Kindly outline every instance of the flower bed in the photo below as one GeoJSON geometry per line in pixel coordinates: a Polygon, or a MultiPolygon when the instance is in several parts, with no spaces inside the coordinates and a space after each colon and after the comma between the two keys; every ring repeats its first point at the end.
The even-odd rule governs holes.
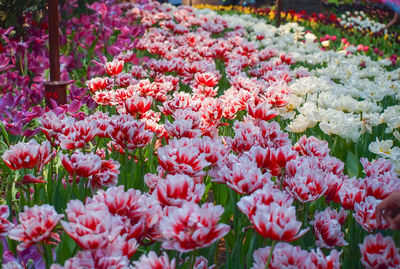
{"type": "MultiPolygon", "coordinates": [[[[350,45],[356,47],[358,51],[367,55],[376,60],[384,58],[388,58],[392,61],[393,65],[398,65],[397,61],[399,52],[397,48],[400,41],[398,28],[392,27],[389,29],[382,29],[382,25],[387,23],[386,19],[393,16],[393,12],[383,11],[381,7],[373,10],[365,8],[365,12],[361,11],[355,11],[354,14],[348,11],[347,12],[333,13],[330,10],[325,13],[307,15],[305,12],[294,12],[292,9],[281,13],[281,17],[288,22],[296,22],[317,36],[321,42],[328,40],[330,36],[335,39],[330,41],[331,45],[326,48],[340,50],[350,45]],[[357,21],[357,23],[365,27],[355,27],[356,23],[344,23],[347,17],[357,21]]],[[[197,5],[196,8],[208,8],[219,12],[232,14],[239,12],[251,14],[260,18],[265,18],[267,22],[274,24],[276,11],[269,8],[261,8],[234,6],[223,6],[197,5]]],[[[348,6],[346,10],[353,10],[361,7],[356,7],[348,6]]],[[[331,10],[342,10],[342,8],[331,8],[331,10]]]]}
{"type": "Polygon", "coordinates": [[[231,268],[372,268],[399,267],[400,254],[395,244],[400,234],[387,228],[389,223],[375,221],[375,208],[380,201],[400,188],[399,168],[399,133],[399,69],[394,69],[389,59],[375,61],[366,55],[352,53],[351,46],[345,51],[326,50],[315,41],[317,37],[294,22],[276,28],[250,15],[219,15],[212,11],[150,3],[146,5],[126,6],[125,21],[140,21],[146,31],[133,48],[129,42],[115,45],[119,52],[101,66],[107,74],[90,76],[86,82],[98,109],[76,106],[76,102],[47,111],[37,119],[38,134],[28,141],[3,133],[5,147],[12,143],[2,155],[2,188],[7,191],[4,205],[0,207],[0,231],[5,266],[22,266],[31,258],[37,267],[72,268],[208,268],[213,266],[231,268]],[[132,55],[137,55],[138,61],[132,64],[132,55]]]}

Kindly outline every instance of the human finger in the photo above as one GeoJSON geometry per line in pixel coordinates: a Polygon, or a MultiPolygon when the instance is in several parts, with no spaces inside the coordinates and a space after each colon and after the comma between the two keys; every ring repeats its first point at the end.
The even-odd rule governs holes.
{"type": "Polygon", "coordinates": [[[375,215],[378,226],[378,227],[381,226],[381,222],[383,214],[384,214],[384,210],[387,210],[388,202],[385,200],[384,200],[381,202],[376,206],[375,215]]]}
{"type": "Polygon", "coordinates": [[[393,219],[393,223],[391,224],[389,225],[391,225],[391,229],[394,230],[399,230],[400,228],[400,215],[398,215],[393,219]]]}
{"type": "Polygon", "coordinates": [[[378,225],[380,226],[381,224],[382,216],[386,218],[389,214],[390,212],[389,210],[393,207],[397,207],[397,200],[394,194],[391,194],[377,205],[376,208],[375,213],[375,217],[378,225]]]}
{"type": "MultiPolygon", "coordinates": [[[[384,210],[382,215],[383,219],[385,219],[388,224],[391,225],[392,225],[393,221],[393,218],[397,216],[393,214],[393,210],[391,209],[387,209],[385,210],[384,210]]],[[[379,228],[381,226],[381,225],[382,224],[377,222],[379,228]]],[[[381,222],[381,219],[380,220],[381,222]]]]}

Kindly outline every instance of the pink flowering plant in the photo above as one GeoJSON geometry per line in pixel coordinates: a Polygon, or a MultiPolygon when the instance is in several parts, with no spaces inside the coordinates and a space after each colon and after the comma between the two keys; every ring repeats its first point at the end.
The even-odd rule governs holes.
{"type": "MultiPolygon", "coordinates": [[[[241,19],[204,12],[183,6],[177,8],[155,2],[137,4],[103,2],[91,4],[94,14],[72,19],[70,28],[63,38],[65,55],[73,58],[86,57],[81,66],[63,70],[64,79],[77,79],[69,89],[69,104],[43,109],[39,106],[26,106],[22,114],[28,115],[18,130],[3,120],[1,166],[0,246],[4,253],[0,258],[5,268],[66,268],[362,268],[399,268],[400,253],[397,247],[400,233],[388,229],[388,222],[376,222],[375,209],[379,202],[400,189],[399,167],[395,161],[366,150],[381,133],[386,138],[400,127],[382,111],[382,124],[372,125],[361,109],[381,112],[375,107],[388,105],[386,96],[374,103],[361,91],[359,107],[350,113],[341,111],[338,102],[323,110],[320,106],[329,99],[326,92],[333,89],[320,77],[313,76],[320,71],[281,43],[290,39],[284,28],[270,39],[277,43],[268,44],[266,38],[251,38],[255,31],[236,22],[241,19]],[[364,121],[362,125],[345,117],[364,121]]],[[[5,115],[21,116],[17,111],[24,103],[21,91],[3,94],[5,115]]],[[[0,72],[1,76],[8,77],[10,68],[0,72]]],[[[31,75],[41,73],[28,68],[31,75]]],[[[316,47],[320,53],[331,53],[316,47]]],[[[345,91],[343,85],[334,89],[345,91]]]]}

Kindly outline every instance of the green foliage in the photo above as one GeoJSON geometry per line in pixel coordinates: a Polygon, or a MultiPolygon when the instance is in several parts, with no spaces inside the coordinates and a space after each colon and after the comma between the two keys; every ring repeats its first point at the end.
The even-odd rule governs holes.
{"type": "Polygon", "coordinates": [[[25,21],[23,16],[28,13],[32,13],[35,18],[42,17],[44,11],[47,4],[47,0],[0,0],[0,26],[4,28],[8,28],[9,27],[14,26],[17,33],[22,33],[25,21]]]}

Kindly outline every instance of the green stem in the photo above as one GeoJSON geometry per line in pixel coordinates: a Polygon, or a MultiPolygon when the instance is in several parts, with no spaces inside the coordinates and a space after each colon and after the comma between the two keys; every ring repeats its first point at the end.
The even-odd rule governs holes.
{"type": "Polygon", "coordinates": [[[129,188],[128,183],[128,173],[129,169],[127,168],[129,168],[128,163],[129,153],[127,148],[125,146],[124,159],[124,181],[125,189],[128,189],[129,188]]]}
{"type": "Polygon", "coordinates": [[[190,260],[191,268],[192,268],[194,267],[196,258],[198,255],[199,250],[197,249],[193,251],[191,255],[191,262],[190,260]]]}
{"type": "Polygon", "coordinates": [[[272,256],[276,242],[274,239],[272,242],[271,248],[270,246],[270,251],[266,265],[266,267],[264,268],[268,269],[271,261],[272,256]]]}
{"type": "Polygon", "coordinates": [[[49,269],[52,263],[53,263],[53,259],[51,251],[51,247],[50,249],[44,242],[42,242],[43,252],[43,257],[45,261],[46,269],[49,269]]]}

